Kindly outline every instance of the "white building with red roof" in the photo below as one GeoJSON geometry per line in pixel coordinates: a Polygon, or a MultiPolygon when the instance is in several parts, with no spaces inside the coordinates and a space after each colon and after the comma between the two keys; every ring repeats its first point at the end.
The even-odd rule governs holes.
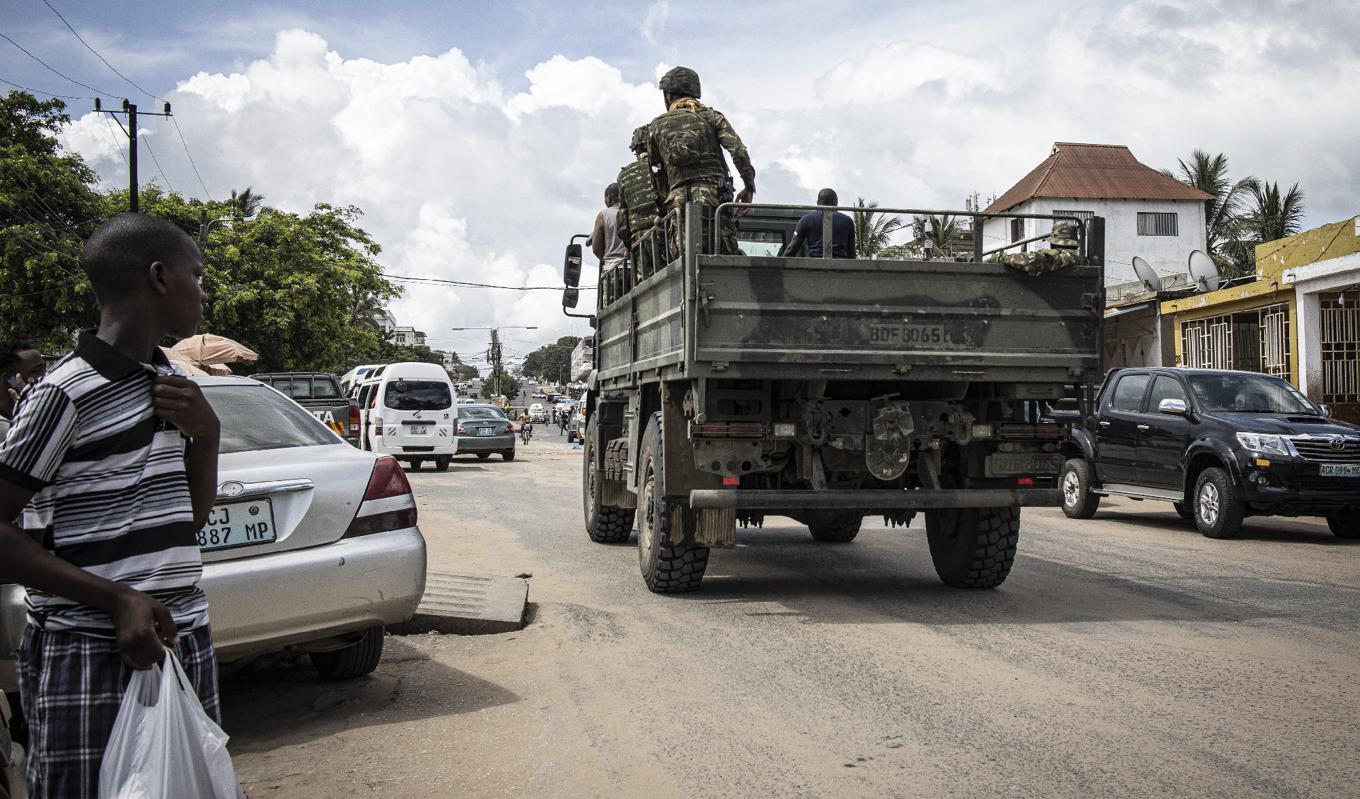
{"type": "MultiPolygon", "coordinates": [[[[1085,219],[1093,215],[1105,218],[1106,284],[1136,280],[1131,264],[1134,255],[1143,257],[1163,276],[1186,272],[1188,258],[1193,249],[1206,250],[1205,201],[1212,197],[1138,161],[1127,146],[1057,142],[1047,158],[985,209],[990,213],[1069,214],[1085,219]]],[[[1005,243],[1043,235],[1051,229],[1052,221],[1034,219],[1023,220],[993,219],[984,224],[984,249],[991,250],[1005,243]]],[[[1029,249],[1046,246],[1043,241],[1028,245],[1029,249]]]]}

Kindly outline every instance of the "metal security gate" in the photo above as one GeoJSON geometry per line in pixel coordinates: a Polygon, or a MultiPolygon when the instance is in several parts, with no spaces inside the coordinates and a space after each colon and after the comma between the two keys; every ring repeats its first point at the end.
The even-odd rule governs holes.
{"type": "Polygon", "coordinates": [[[1289,379],[1291,362],[1289,306],[1286,302],[1247,311],[1181,322],[1182,352],[1181,365],[1191,368],[1230,369],[1253,371],[1289,379]]]}
{"type": "Polygon", "coordinates": [[[1360,289],[1320,294],[1320,359],[1322,370],[1322,403],[1360,403],[1360,289]]]}
{"type": "Polygon", "coordinates": [[[1258,310],[1260,335],[1259,366],[1258,371],[1288,380],[1290,376],[1290,349],[1288,312],[1289,308],[1287,304],[1279,304],[1258,310]]]}
{"type": "Polygon", "coordinates": [[[1231,316],[1221,316],[1195,320],[1182,323],[1182,365],[1191,368],[1232,369],[1233,341],[1231,325],[1231,316]]]}

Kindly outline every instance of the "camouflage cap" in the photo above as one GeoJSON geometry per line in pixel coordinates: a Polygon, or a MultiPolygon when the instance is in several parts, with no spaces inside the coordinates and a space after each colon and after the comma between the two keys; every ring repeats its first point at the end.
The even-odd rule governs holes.
{"type": "Polygon", "coordinates": [[[635,152],[646,149],[649,135],[649,131],[648,127],[644,125],[637,128],[633,131],[630,143],[630,149],[635,152]]]}
{"type": "Polygon", "coordinates": [[[682,66],[671,69],[660,78],[659,85],[662,91],[673,94],[689,96],[697,98],[701,97],[701,86],[699,76],[694,70],[682,66]]]}
{"type": "Polygon", "coordinates": [[[1049,246],[1058,249],[1076,249],[1080,247],[1077,237],[1078,233],[1077,225],[1070,220],[1056,220],[1053,225],[1052,232],[1049,238],[1049,246]]]}

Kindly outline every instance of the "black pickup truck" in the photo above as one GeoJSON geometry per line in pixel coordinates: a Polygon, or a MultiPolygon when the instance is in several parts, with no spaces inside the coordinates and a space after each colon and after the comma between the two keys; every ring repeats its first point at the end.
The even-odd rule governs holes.
{"type": "Polygon", "coordinates": [[[1060,482],[1065,513],[1071,518],[1092,518],[1103,496],[1113,495],[1173,502],[1178,513],[1211,538],[1231,538],[1238,534],[1243,518],[1250,515],[1325,516],[1332,532],[1341,538],[1360,538],[1360,428],[1328,418],[1327,408],[1315,405],[1283,379],[1251,372],[1173,368],[1126,368],[1108,373],[1091,416],[1072,428],[1060,482]]]}

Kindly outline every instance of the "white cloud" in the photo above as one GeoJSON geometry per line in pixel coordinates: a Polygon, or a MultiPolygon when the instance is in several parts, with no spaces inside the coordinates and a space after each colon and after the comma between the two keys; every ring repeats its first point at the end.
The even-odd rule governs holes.
{"type": "Polygon", "coordinates": [[[651,44],[656,44],[664,33],[665,26],[670,14],[670,0],[656,0],[648,6],[644,15],[641,28],[644,39],[651,44]]]}

